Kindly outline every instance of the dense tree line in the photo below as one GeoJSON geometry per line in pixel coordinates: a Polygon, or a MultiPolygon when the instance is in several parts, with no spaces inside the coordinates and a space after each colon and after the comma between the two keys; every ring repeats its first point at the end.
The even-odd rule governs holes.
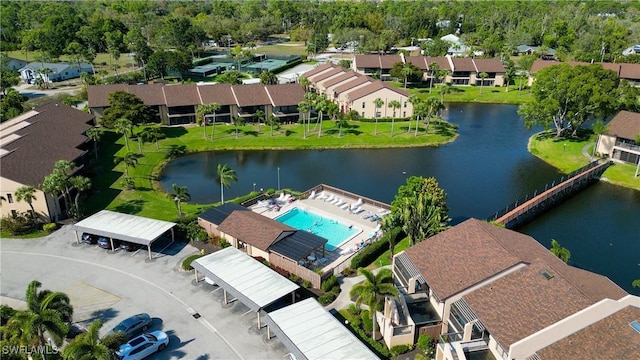
{"type": "MultiPolygon", "coordinates": [[[[255,42],[275,33],[289,33],[291,38],[307,42],[310,52],[319,51],[328,45],[327,33],[334,34],[333,42],[340,45],[358,41],[361,51],[384,51],[397,44],[406,45],[418,39],[434,38],[451,33],[459,33],[464,42],[492,57],[512,49],[521,44],[555,48],[561,58],[588,61],[620,61],[621,51],[629,46],[640,29],[640,24],[634,21],[640,15],[640,3],[611,1],[564,2],[544,2],[514,1],[497,3],[487,2],[444,2],[427,0],[382,2],[330,2],[285,0],[235,1],[146,1],[121,0],[98,2],[73,1],[69,2],[6,1],[0,4],[0,50],[39,51],[39,56],[54,57],[69,53],[90,60],[93,54],[107,51],[115,57],[126,51],[136,52],[138,61],[146,61],[154,49],[176,49],[187,51],[199,46],[203,40],[212,39],[222,44],[255,42]]],[[[436,44],[432,52],[440,52],[443,47],[436,44]]]]}

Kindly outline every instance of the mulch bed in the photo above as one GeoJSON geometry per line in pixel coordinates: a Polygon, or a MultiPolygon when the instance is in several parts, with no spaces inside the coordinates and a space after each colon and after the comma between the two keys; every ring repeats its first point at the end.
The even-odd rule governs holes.
{"type": "Polygon", "coordinates": [[[190,244],[195,247],[200,251],[205,250],[205,254],[210,254],[219,250],[220,250],[220,248],[210,242],[195,241],[191,241],[190,244]]]}

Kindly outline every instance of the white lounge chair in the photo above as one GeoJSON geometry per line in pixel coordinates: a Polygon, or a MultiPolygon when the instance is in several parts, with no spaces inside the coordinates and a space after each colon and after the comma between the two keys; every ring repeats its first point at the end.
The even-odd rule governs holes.
{"type": "Polygon", "coordinates": [[[343,200],[339,197],[336,197],[331,203],[335,205],[342,201],[343,200]]]}
{"type": "Polygon", "coordinates": [[[330,194],[323,200],[326,202],[330,202],[334,200],[334,198],[335,200],[334,195],[330,194]]]}
{"type": "Polygon", "coordinates": [[[317,195],[316,198],[318,200],[325,200],[329,195],[324,191],[323,191],[317,195]]]}
{"type": "Polygon", "coordinates": [[[346,210],[351,206],[347,203],[344,204],[339,207],[344,210],[346,210]]]}
{"type": "Polygon", "coordinates": [[[313,192],[312,190],[308,198],[310,199],[314,199],[316,197],[316,193],[314,189],[313,192]]]}
{"type": "Polygon", "coordinates": [[[290,194],[286,194],[282,200],[280,200],[284,203],[287,203],[292,197],[292,195],[290,194]]]}
{"type": "Polygon", "coordinates": [[[284,200],[285,194],[283,191],[281,194],[280,192],[280,196],[276,199],[276,201],[281,202],[284,200]]]}
{"type": "Polygon", "coordinates": [[[350,211],[354,214],[358,214],[364,211],[365,210],[361,207],[363,206],[358,206],[358,207],[350,211]]]}
{"type": "Polygon", "coordinates": [[[340,199],[338,203],[335,204],[336,206],[341,207],[343,205],[347,203],[342,199],[340,199]]]}

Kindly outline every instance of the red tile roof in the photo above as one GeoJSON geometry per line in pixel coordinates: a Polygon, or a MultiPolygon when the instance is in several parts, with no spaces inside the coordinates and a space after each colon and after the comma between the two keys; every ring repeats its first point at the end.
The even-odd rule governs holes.
{"type": "Polygon", "coordinates": [[[235,105],[236,101],[231,90],[231,84],[216,84],[214,85],[199,85],[197,88],[203,103],[204,104],[216,103],[223,106],[231,105],[235,105]]]}
{"type": "Polygon", "coordinates": [[[186,106],[192,106],[201,104],[200,96],[197,89],[197,85],[193,84],[181,84],[177,85],[168,85],[163,87],[162,89],[165,99],[167,107],[186,106]]]}
{"type": "Polygon", "coordinates": [[[638,135],[640,135],[640,113],[631,112],[623,110],[618,113],[614,118],[612,118],[608,125],[608,134],[613,135],[617,137],[626,139],[635,140],[638,135]]]}
{"type": "MultiPolygon", "coordinates": [[[[90,114],[62,104],[52,102],[41,106],[33,110],[38,113],[22,121],[31,124],[12,133],[21,136],[13,141],[2,145],[2,149],[10,152],[1,158],[2,168],[2,177],[27,185],[37,186],[42,183],[44,177],[52,172],[55,162],[59,160],[66,160],[73,161],[86,152],[77,148],[88,140],[84,132],[92,127],[89,123],[93,121],[94,116],[90,114]]],[[[9,136],[4,131],[1,136],[9,136]]]]}
{"type": "Polygon", "coordinates": [[[259,249],[265,251],[275,242],[285,236],[294,232],[295,229],[259,214],[252,211],[243,211],[235,210],[218,226],[218,230],[235,238],[259,249]]]}
{"type": "Polygon", "coordinates": [[[305,93],[304,89],[301,85],[296,83],[286,84],[267,85],[266,90],[272,101],[272,106],[283,106],[296,105],[303,101],[305,93]]]}
{"type": "Polygon", "coordinates": [[[553,324],[595,303],[560,274],[543,261],[535,260],[527,266],[506,275],[462,297],[496,340],[506,349],[516,342],[553,324]],[[544,274],[549,274],[549,280],[544,274]]]}
{"type": "Polygon", "coordinates": [[[409,93],[403,90],[396,88],[385,83],[381,81],[376,81],[371,84],[355,90],[347,94],[349,101],[354,101],[363,97],[384,89],[397,93],[406,97],[408,97],[409,93]]]}
{"type": "Polygon", "coordinates": [[[640,321],[640,307],[628,306],[621,310],[601,320],[536,352],[539,357],[544,360],[550,359],[587,359],[596,357],[602,359],[637,359],[640,352],[640,334],[629,325],[632,321],[640,321]]]}
{"type": "Polygon", "coordinates": [[[261,84],[248,84],[244,85],[233,85],[231,88],[237,102],[238,106],[242,107],[247,106],[254,106],[270,104],[271,102],[269,98],[265,89],[265,85],[261,84]]]}

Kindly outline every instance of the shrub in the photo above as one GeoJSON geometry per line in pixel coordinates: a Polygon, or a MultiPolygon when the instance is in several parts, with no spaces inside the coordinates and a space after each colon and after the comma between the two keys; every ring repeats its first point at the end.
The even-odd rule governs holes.
{"type": "Polygon", "coordinates": [[[419,336],[417,343],[417,347],[423,351],[426,355],[431,356],[433,355],[434,349],[434,342],[430,335],[426,334],[424,334],[419,336]]]}
{"type": "Polygon", "coordinates": [[[302,282],[302,286],[305,288],[309,288],[311,285],[310,281],[309,280],[305,280],[302,282]]]}
{"type": "Polygon", "coordinates": [[[203,256],[202,254],[196,254],[189,256],[183,260],[181,267],[183,270],[188,271],[193,270],[193,268],[191,265],[191,264],[194,260],[199,258],[203,256]]]}
{"type": "Polygon", "coordinates": [[[3,217],[0,221],[0,226],[4,232],[6,231],[13,235],[18,235],[23,234],[27,232],[31,229],[31,223],[32,221],[30,217],[28,217],[26,213],[17,213],[16,215],[12,215],[7,217],[3,217]]]}
{"type": "Polygon", "coordinates": [[[298,276],[294,274],[290,274],[289,276],[289,280],[291,280],[292,282],[296,282],[300,279],[299,278],[298,276]]]}
{"type": "Polygon", "coordinates": [[[319,297],[318,296],[318,301],[321,305],[325,306],[329,304],[335,300],[335,294],[331,293],[328,293],[319,297]]]}
{"type": "Polygon", "coordinates": [[[384,235],[383,237],[371,244],[367,246],[352,258],[351,264],[351,268],[355,269],[363,267],[366,267],[375,261],[382,254],[389,249],[389,245],[388,236],[384,235]]]}
{"type": "Polygon", "coordinates": [[[339,285],[335,285],[331,290],[331,292],[337,295],[341,292],[341,289],[339,285]]]}
{"type": "Polygon", "coordinates": [[[354,270],[352,268],[348,267],[341,271],[341,274],[345,277],[350,276],[354,274],[354,270]]]}
{"type": "Polygon", "coordinates": [[[218,240],[216,244],[219,247],[217,248],[223,249],[228,247],[232,245],[225,239],[223,238],[218,238],[218,240]]]}
{"type": "Polygon", "coordinates": [[[324,281],[323,281],[321,285],[321,289],[325,292],[329,292],[337,283],[338,281],[337,277],[335,275],[331,275],[331,276],[324,281]]]}
{"type": "Polygon", "coordinates": [[[427,360],[427,358],[424,354],[420,353],[418,353],[414,356],[414,360],[427,360]]]}
{"type": "Polygon", "coordinates": [[[360,316],[362,323],[362,327],[366,332],[371,333],[373,329],[372,318],[371,318],[369,310],[363,310],[360,315],[360,316]]]}
{"type": "Polygon", "coordinates": [[[43,225],[43,231],[44,229],[47,233],[51,233],[54,232],[57,228],[57,224],[53,223],[48,223],[43,225]]]}
{"type": "Polygon", "coordinates": [[[399,345],[393,346],[390,350],[392,356],[395,357],[401,354],[403,354],[413,349],[414,348],[410,345],[402,344],[404,345],[399,345]]]}

